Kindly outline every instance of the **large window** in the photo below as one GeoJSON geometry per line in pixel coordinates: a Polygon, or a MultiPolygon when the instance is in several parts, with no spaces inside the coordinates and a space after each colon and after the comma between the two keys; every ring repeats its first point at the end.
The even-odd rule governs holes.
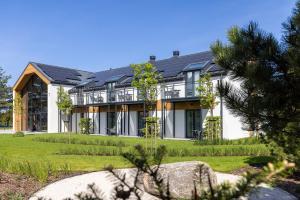
{"type": "Polygon", "coordinates": [[[27,104],[28,105],[24,107],[27,107],[27,115],[28,118],[27,123],[27,130],[32,131],[47,131],[47,95],[48,97],[47,90],[47,86],[38,76],[34,75],[29,79],[29,80],[24,88],[22,92],[23,98],[25,97],[27,104]]]}
{"type": "Polygon", "coordinates": [[[200,72],[198,71],[190,71],[186,73],[186,97],[193,97],[198,95],[197,88],[198,84],[199,85],[198,81],[199,83],[200,72]]]}
{"type": "Polygon", "coordinates": [[[107,112],[107,134],[112,135],[116,135],[116,130],[117,132],[116,125],[116,113],[114,112],[107,112]]]}
{"type": "Polygon", "coordinates": [[[107,83],[107,89],[108,101],[110,102],[114,102],[116,100],[115,89],[114,91],[115,87],[115,82],[109,82],[111,83],[107,83]]]}
{"type": "Polygon", "coordinates": [[[202,130],[201,110],[186,110],[186,137],[189,138],[193,138],[198,132],[202,130]]]}

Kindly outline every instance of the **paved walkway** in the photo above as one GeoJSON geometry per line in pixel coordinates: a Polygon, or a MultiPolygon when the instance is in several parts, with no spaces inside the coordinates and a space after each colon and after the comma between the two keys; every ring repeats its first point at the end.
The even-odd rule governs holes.
{"type": "MultiPolygon", "coordinates": [[[[68,178],[55,182],[45,187],[33,195],[29,200],[36,200],[42,197],[48,199],[57,200],[61,200],[67,198],[71,198],[76,199],[74,195],[83,192],[87,192],[87,185],[94,183],[103,195],[104,199],[110,199],[110,195],[113,190],[114,186],[118,181],[108,172],[104,171],[100,171],[81,175],[68,178]]],[[[296,200],[297,198],[290,194],[278,188],[271,188],[266,185],[262,185],[262,187],[257,191],[252,193],[248,199],[251,200],[296,200]]],[[[217,177],[218,183],[223,183],[221,182],[228,181],[234,184],[239,178],[239,176],[228,174],[220,173],[216,173],[217,177]]],[[[122,173],[126,173],[127,179],[130,184],[133,180],[132,176],[135,172],[135,169],[123,169],[118,171],[122,173]]],[[[142,200],[153,200],[157,199],[149,194],[144,192],[142,196],[142,200]]]]}

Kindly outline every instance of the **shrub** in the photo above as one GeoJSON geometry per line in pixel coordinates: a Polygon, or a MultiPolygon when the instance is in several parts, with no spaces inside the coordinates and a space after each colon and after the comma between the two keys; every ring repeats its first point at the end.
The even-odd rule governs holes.
{"type": "Polygon", "coordinates": [[[14,133],[13,136],[14,137],[24,137],[26,135],[24,133],[19,131],[19,132],[14,133]]]}
{"type": "Polygon", "coordinates": [[[80,131],[81,134],[90,134],[91,125],[91,121],[90,118],[81,118],[79,123],[80,131]]]}
{"type": "Polygon", "coordinates": [[[35,162],[24,160],[26,161],[16,161],[9,159],[5,157],[0,157],[0,171],[17,174],[29,176],[34,178],[39,181],[43,182],[47,181],[48,177],[51,176],[58,176],[59,173],[68,174],[71,170],[69,165],[68,164],[58,165],[55,164],[50,162],[45,161],[35,162]]]}
{"type": "Polygon", "coordinates": [[[254,137],[250,137],[248,138],[244,138],[232,140],[224,139],[205,140],[197,140],[193,143],[196,145],[247,145],[258,144],[262,144],[260,140],[258,138],[254,137]]]}
{"type": "MultiPolygon", "coordinates": [[[[198,148],[169,148],[167,152],[167,156],[172,157],[181,157],[204,156],[269,156],[270,154],[269,149],[265,145],[261,144],[262,145],[220,145],[215,146],[213,145],[197,147],[198,148]]],[[[59,150],[58,154],[65,155],[78,155],[101,156],[119,156],[123,154],[121,153],[128,152],[132,152],[132,148],[128,149],[112,147],[90,147],[86,148],[78,147],[68,147],[59,150]]],[[[152,152],[148,148],[147,151],[152,152]]]]}
{"type": "Polygon", "coordinates": [[[50,136],[44,137],[46,136],[39,136],[41,137],[36,137],[32,139],[35,141],[41,142],[56,143],[74,144],[89,145],[93,145],[108,146],[112,146],[123,147],[127,146],[124,141],[118,140],[114,140],[98,138],[92,138],[88,139],[80,138],[72,137],[74,138],[69,139],[69,137],[62,137],[64,136],[58,137],[50,136]]]}
{"type": "Polygon", "coordinates": [[[197,156],[266,156],[270,155],[269,149],[264,145],[211,145],[207,146],[203,146],[195,148],[180,148],[182,149],[174,148],[169,148],[167,152],[167,155],[172,157],[176,157],[197,156]]]}
{"type": "Polygon", "coordinates": [[[122,155],[123,151],[122,148],[103,147],[95,147],[83,148],[71,147],[73,148],[67,147],[69,148],[64,148],[59,150],[58,154],[63,155],[78,155],[97,156],[118,156],[122,155]]]}
{"type": "Polygon", "coordinates": [[[221,138],[221,117],[217,116],[207,116],[205,120],[205,127],[203,133],[205,141],[206,140],[217,140],[221,138]]]}

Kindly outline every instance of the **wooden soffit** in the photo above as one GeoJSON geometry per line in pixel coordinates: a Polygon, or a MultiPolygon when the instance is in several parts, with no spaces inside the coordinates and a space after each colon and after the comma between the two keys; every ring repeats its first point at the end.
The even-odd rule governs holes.
{"type": "Polygon", "coordinates": [[[13,88],[14,91],[18,91],[17,92],[22,90],[30,78],[33,74],[37,75],[42,81],[48,85],[50,82],[50,78],[48,77],[42,72],[33,65],[34,64],[29,63],[19,78],[15,84],[13,88]]]}

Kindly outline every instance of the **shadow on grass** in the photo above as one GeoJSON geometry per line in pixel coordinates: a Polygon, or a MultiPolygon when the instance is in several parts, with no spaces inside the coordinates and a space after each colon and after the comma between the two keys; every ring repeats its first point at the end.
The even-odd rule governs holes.
{"type": "Polygon", "coordinates": [[[266,165],[266,164],[270,162],[274,162],[275,160],[275,158],[270,156],[257,156],[253,157],[250,157],[246,158],[245,162],[251,166],[256,167],[262,167],[266,165]]]}

